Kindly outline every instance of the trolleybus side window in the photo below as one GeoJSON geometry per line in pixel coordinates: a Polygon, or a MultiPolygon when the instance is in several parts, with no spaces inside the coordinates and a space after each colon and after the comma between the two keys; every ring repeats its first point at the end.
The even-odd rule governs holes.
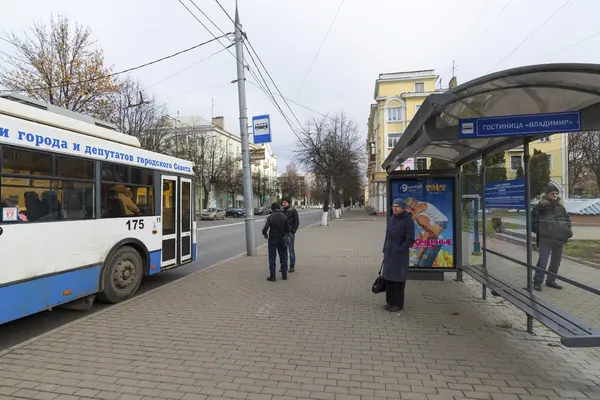
{"type": "Polygon", "coordinates": [[[153,171],[129,166],[107,163],[102,163],[102,167],[101,198],[102,218],[113,218],[137,216],[150,216],[154,215],[154,202],[153,171]]]}
{"type": "Polygon", "coordinates": [[[2,166],[0,182],[0,223],[37,222],[88,219],[94,218],[94,189],[93,176],[94,164],[89,160],[9,147],[2,147],[2,166]]]}

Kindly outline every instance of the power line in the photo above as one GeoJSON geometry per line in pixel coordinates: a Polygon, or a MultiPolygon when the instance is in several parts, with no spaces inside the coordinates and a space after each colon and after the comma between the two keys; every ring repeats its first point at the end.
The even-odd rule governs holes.
{"type": "Polygon", "coordinates": [[[515,0],[510,0],[495,17],[488,25],[485,30],[481,32],[475,40],[467,50],[461,57],[462,58],[466,56],[472,49],[473,47],[479,40],[493,25],[505,11],[512,3],[515,0]]]}
{"type": "Polygon", "coordinates": [[[256,56],[259,62],[265,71],[270,80],[282,98],[295,119],[298,123],[301,128],[302,124],[297,117],[294,112],[285,98],[269,72],[262,61],[260,57],[252,45],[252,44],[248,38],[247,40],[248,44],[256,56]]]}
{"type": "MultiPolygon", "coordinates": [[[[67,84],[69,86],[83,84],[92,82],[107,78],[112,77],[126,73],[146,67],[166,60],[177,56],[193,50],[200,47],[219,39],[220,38],[216,38],[201,43],[183,50],[161,58],[130,68],[113,73],[81,81],[71,83],[67,84]]],[[[36,88],[13,90],[8,90],[3,92],[38,91],[59,88],[65,86],[65,85],[57,85],[53,86],[41,87],[36,88]]]]}
{"type": "Polygon", "coordinates": [[[564,4],[561,6],[540,25],[535,29],[521,42],[511,51],[504,57],[499,61],[489,70],[485,73],[487,74],[493,70],[499,65],[503,62],[509,57],[524,44],[533,36],[544,26],[556,15],[569,3],[572,1],[570,0],[566,0],[564,4]]]}
{"type": "MultiPolygon", "coordinates": [[[[284,98],[288,101],[300,107],[326,118],[333,120],[335,120],[335,118],[331,117],[328,115],[308,107],[288,98],[284,98]]],[[[249,80],[247,82],[256,87],[259,88],[259,86],[255,83],[249,80]]]]}
{"type": "Polygon", "coordinates": [[[175,73],[149,86],[145,88],[147,90],[173,77],[199,64],[226,50],[230,47],[234,45],[232,43],[231,45],[223,49],[221,49],[207,56],[192,64],[187,67],[182,69],[175,73]]]}
{"type": "Polygon", "coordinates": [[[296,94],[296,98],[298,96],[316,61],[326,40],[327,39],[332,28],[345,1],[346,0],[342,0],[333,19],[327,31],[325,36],[322,41],[315,56],[312,61],[310,66],[306,74],[303,79],[301,84],[296,94]]]}
{"type": "MultiPolygon", "coordinates": [[[[470,32],[476,27],[480,20],[483,15],[487,9],[489,5],[491,0],[486,0],[482,9],[480,13],[471,26],[465,31],[465,35],[463,37],[460,42],[461,43],[465,42],[470,32]]],[[[453,65],[447,71],[442,74],[445,75],[449,72],[454,70],[457,68],[456,67],[453,60],[453,65]]]]}
{"type": "Polygon", "coordinates": [[[195,0],[189,0],[204,16],[207,19],[222,33],[224,34],[223,30],[201,9],[200,8],[194,1],[195,0]]]}
{"type": "Polygon", "coordinates": [[[553,55],[570,49],[586,42],[600,36],[600,32],[598,32],[594,34],[567,46],[556,51],[553,51],[547,54],[544,58],[545,59],[549,58],[548,57],[553,55]]]}
{"type": "Polygon", "coordinates": [[[220,0],[215,0],[216,2],[224,13],[225,13],[232,23],[234,23],[235,26],[236,24],[234,20],[221,4],[219,1],[220,0]]]}
{"type": "MultiPolygon", "coordinates": [[[[288,125],[297,137],[296,128],[290,122],[287,116],[279,105],[262,74],[252,55],[250,51],[248,51],[253,62],[264,83],[265,87],[261,89],[276,108],[281,114],[288,125]]],[[[199,19],[182,1],[183,0],[178,0],[181,5],[210,33],[214,38],[215,36],[213,32],[203,23],[199,19]]],[[[248,65],[248,70],[257,81],[260,85],[261,80],[248,65]]],[[[243,60],[239,60],[236,55],[234,55],[228,48],[228,52],[240,63],[244,64],[243,60]]],[[[200,10],[207,19],[209,19],[216,27],[216,25],[205,13],[200,10]]],[[[265,67],[265,70],[274,84],[277,89],[278,89],[276,85],[265,67]]],[[[262,65],[264,66],[258,55],[254,52],[262,65]]],[[[219,40],[219,42],[223,47],[227,47],[224,45],[219,40]]],[[[251,43],[248,40],[248,44],[252,47],[251,43]]],[[[233,18],[226,13],[231,20],[233,18]]],[[[222,6],[221,8],[226,12],[222,6]]],[[[246,47],[247,51],[248,49],[247,45],[246,47]]],[[[300,122],[300,128],[302,125],[300,122]]],[[[219,30],[221,29],[217,27],[219,30]]]]}

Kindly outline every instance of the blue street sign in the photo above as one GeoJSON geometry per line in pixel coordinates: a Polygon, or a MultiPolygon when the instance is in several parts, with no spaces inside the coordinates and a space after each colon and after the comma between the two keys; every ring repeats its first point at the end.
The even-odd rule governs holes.
{"type": "Polygon", "coordinates": [[[581,130],[581,118],[579,112],[566,112],[562,113],[556,113],[536,114],[495,117],[463,119],[459,120],[459,138],[479,138],[501,136],[513,136],[537,134],[548,134],[570,132],[576,132],[581,130]]]}
{"type": "Polygon", "coordinates": [[[485,193],[484,204],[485,208],[498,208],[524,210],[526,209],[525,186],[525,178],[517,178],[517,179],[488,183],[485,187],[485,193]]]}
{"type": "Polygon", "coordinates": [[[252,119],[252,123],[254,139],[254,144],[269,143],[271,142],[270,117],[269,115],[264,115],[260,116],[254,116],[252,119]]]}

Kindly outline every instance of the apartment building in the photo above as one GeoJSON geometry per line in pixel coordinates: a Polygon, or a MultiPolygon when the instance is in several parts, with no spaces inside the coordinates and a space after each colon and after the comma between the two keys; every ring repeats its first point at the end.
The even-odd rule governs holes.
{"type": "MultiPolygon", "coordinates": [[[[382,169],[381,165],[399,139],[427,96],[442,90],[436,88],[439,77],[434,70],[421,70],[417,71],[411,71],[380,74],[375,84],[374,95],[375,103],[370,105],[367,145],[368,159],[367,173],[368,183],[365,198],[380,213],[387,213],[386,194],[386,171],[382,169]]],[[[408,159],[399,169],[426,169],[428,162],[427,158],[408,159]]]]}

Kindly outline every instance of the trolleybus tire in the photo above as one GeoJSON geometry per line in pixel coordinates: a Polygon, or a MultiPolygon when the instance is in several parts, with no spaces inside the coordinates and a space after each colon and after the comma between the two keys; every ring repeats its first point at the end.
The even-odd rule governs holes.
{"type": "Polygon", "coordinates": [[[98,294],[98,299],[105,303],[117,303],[126,300],[135,294],[142,280],[143,270],[142,258],[137,250],[129,246],[123,246],[114,253],[105,267],[103,275],[103,291],[98,294]]]}

